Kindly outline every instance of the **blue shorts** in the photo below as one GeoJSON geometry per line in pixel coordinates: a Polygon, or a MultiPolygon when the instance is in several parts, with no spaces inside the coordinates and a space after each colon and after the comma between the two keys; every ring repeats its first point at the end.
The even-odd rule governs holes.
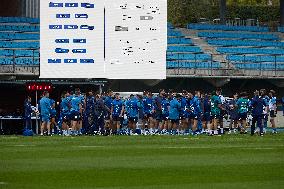
{"type": "Polygon", "coordinates": [[[66,112],[62,113],[64,112],[61,113],[61,117],[63,121],[64,122],[68,122],[70,119],[70,113],[66,112]]]}
{"type": "Polygon", "coordinates": [[[169,119],[169,114],[162,114],[161,116],[161,120],[166,121],[169,119]]]}
{"type": "Polygon", "coordinates": [[[211,119],[220,119],[221,117],[221,115],[213,114],[212,113],[211,119]]]}
{"type": "Polygon", "coordinates": [[[70,113],[70,119],[74,121],[78,121],[82,120],[82,119],[81,115],[79,111],[72,110],[70,113]]]}
{"type": "Polygon", "coordinates": [[[49,123],[50,121],[50,115],[48,114],[41,114],[41,120],[42,122],[46,122],[49,123]]]}
{"type": "Polygon", "coordinates": [[[206,112],[203,114],[202,121],[210,122],[211,121],[211,117],[210,112],[206,112]]]}
{"type": "Polygon", "coordinates": [[[121,121],[123,119],[117,115],[112,115],[112,120],[118,122],[116,121],[121,121]]]}
{"type": "Polygon", "coordinates": [[[243,112],[245,113],[239,113],[238,116],[239,120],[246,120],[247,118],[247,112],[243,112]]]}
{"type": "Polygon", "coordinates": [[[128,120],[132,122],[137,123],[138,121],[138,117],[129,117],[128,120]]]}

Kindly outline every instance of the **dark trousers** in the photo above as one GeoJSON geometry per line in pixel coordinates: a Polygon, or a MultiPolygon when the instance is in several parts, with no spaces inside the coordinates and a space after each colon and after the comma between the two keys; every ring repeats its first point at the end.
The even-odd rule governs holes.
{"type": "Polygon", "coordinates": [[[32,122],[31,117],[25,117],[25,128],[31,130],[32,128],[31,129],[32,125],[32,122]]]}
{"type": "Polygon", "coordinates": [[[251,135],[254,135],[255,128],[255,124],[257,123],[257,127],[259,127],[261,135],[263,132],[263,126],[262,122],[263,116],[261,115],[253,115],[252,123],[251,128],[251,135]]]}
{"type": "Polygon", "coordinates": [[[95,116],[93,127],[93,131],[99,131],[99,128],[101,132],[104,132],[104,123],[105,125],[104,120],[104,118],[103,113],[98,116],[95,116]]]}

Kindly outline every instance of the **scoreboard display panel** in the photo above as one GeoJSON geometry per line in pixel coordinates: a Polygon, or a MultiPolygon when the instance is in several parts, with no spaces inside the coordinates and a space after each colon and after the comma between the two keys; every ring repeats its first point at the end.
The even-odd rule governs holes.
{"type": "Polygon", "coordinates": [[[167,0],[79,0],[70,1],[66,0],[61,0],[51,1],[41,0],[40,45],[41,45],[40,54],[40,78],[96,78],[119,79],[166,79],[166,74],[167,27],[167,0]]]}

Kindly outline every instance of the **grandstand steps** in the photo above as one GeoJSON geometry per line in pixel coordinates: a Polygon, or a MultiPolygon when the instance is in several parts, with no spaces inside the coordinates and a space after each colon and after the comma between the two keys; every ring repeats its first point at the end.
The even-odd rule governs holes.
{"type": "MultiPolygon", "coordinates": [[[[198,45],[203,51],[204,53],[209,54],[213,54],[214,56],[212,57],[214,62],[220,62],[223,68],[231,70],[231,72],[240,72],[237,70],[233,70],[235,69],[234,65],[227,61],[226,56],[222,54],[221,54],[212,46],[208,44],[208,42],[200,37],[198,37],[198,32],[200,31],[195,30],[191,30],[184,28],[179,28],[179,32],[180,31],[187,37],[191,38],[194,44],[198,45]],[[225,64],[225,68],[224,66],[225,64]]],[[[242,73],[236,73],[238,74],[244,74],[242,73]]],[[[235,73],[231,73],[234,74],[236,74],[235,73]]]]}

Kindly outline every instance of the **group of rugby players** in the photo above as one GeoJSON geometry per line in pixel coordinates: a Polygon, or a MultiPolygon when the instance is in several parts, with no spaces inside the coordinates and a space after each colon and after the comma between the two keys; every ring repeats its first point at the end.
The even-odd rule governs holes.
{"type": "Polygon", "coordinates": [[[91,90],[84,95],[81,94],[80,89],[76,89],[73,95],[68,92],[62,92],[62,99],[60,103],[60,117],[56,119],[55,101],[49,98],[49,92],[44,92],[39,104],[41,120],[41,135],[52,135],[52,130],[58,127],[57,132],[65,136],[72,135],[120,135],[124,134],[131,135],[135,135],[139,134],[146,135],[180,135],[189,134],[196,135],[204,133],[210,135],[219,135],[224,134],[223,120],[227,115],[230,120],[230,127],[228,133],[239,132],[243,134],[247,133],[247,127],[251,125],[251,136],[257,131],[262,137],[265,132],[269,117],[273,133],[276,133],[275,119],[277,110],[275,92],[271,89],[266,96],[266,90],[255,91],[253,98],[249,98],[246,92],[234,95],[231,99],[225,98],[222,94],[221,89],[218,89],[211,94],[203,94],[199,91],[195,91],[194,94],[184,90],[181,94],[170,90],[166,94],[166,90],[160,90],[158,95],[154,95],[150,92],[144,92],[143,95],[132,95],[125,99],[121,98],[119,93],[114,93],[110,90],[105,94],[96,94],[95,96],[91,90]],[[248,118],[250,114],[252,118],[252,122],[248,125],[248,118]],[[257,122],[257,130],[255,126],[257,122]]]}

